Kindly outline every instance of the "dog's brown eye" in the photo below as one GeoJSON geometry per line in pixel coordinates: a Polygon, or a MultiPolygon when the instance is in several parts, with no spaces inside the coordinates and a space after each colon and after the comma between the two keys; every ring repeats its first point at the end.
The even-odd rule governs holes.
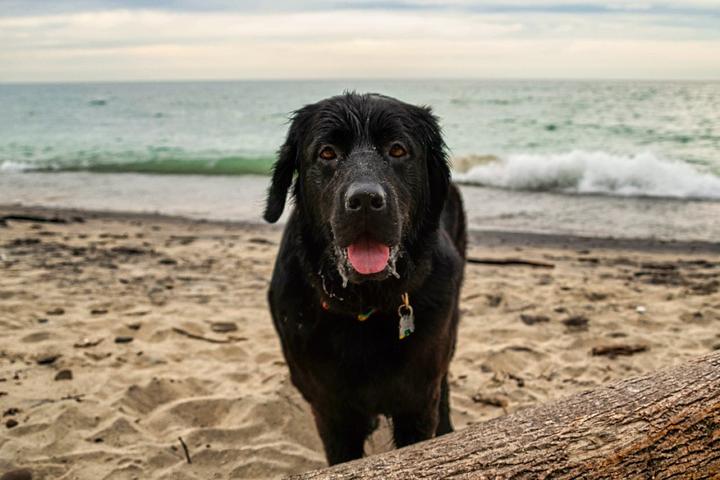
{"type": "Polygon", "coordinates": [[[397,143],[395,143],[390,147],[389,152],[388,152],[391,157],[395,158],[399,158],[405,156],[407,153],[406,149],[401,145],[397,143]]]}
{"type": "Polygon", "coordinates": [[[332,147],[324,147],[320,150],[319,155],[322,159],[327,160],[333,160],[337,158],[337,155],[334,149],[330,148],[332,147]]]}

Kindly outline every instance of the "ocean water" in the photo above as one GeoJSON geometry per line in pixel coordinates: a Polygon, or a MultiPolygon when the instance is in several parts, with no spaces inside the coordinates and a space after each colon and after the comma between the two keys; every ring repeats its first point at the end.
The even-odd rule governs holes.
{"type": "MultiPolygon", "coordinates": [[[[700,213],[692,229],[696,238],[718,234],[712,227],[720,200],[720,82],[552,81],[395,80],[391,81],[343,81],[189,82],[40,85],[0,85],[0,203],[51,204],[134,210],[150,209],[192,215],[221,211],[228,217],[256,220],[268,172],[287,129],[289,113],[310,102],[348,90],[380,92],[413,103],[430,105],[440,118],[453,163],[455,180],[466,185],[467,197],[479,199],[467,205],[477,228],[493,227],[559,232],[578,222],[559,215],[545,217],[530,207],[545,204],[551,209],[567,204],[604,206],[621,204],[635,223],[641,216],[664,215],[665,227],[648,227],[637,235],[672,237],[672,217],[656,208],[669,202],[693,202],[690,211],[700,213]],[[252,214],[223,208],[210,190],[221,191],[234,183],[254,193],[252,214]],[[183,197],[169,194],[168,180],[183,192],[192,191],[194,210],[177,206],[183,197]],[[104,198],[97,190],[102,185],[108,193],[104,198]],[[497,205],[488,199],[503,197],[497,205]],[[173,206],[162,199],[173,197],[173,206]]],[[[570,229],[573,233],[594,232],[589,221],[570,229]]],[[[607,229],[608,235],[627,235],[627,225],[607,229]]]]}

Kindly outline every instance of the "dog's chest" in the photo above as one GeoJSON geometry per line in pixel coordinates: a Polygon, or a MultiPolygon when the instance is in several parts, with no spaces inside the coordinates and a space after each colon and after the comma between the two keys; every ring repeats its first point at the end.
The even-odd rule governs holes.
{"type": "Polygon", "coordinates": [[[297,366],[295,382],[325,389],[327,395],[348,397],[359,403],[373,404],[371,408],[382,410],[385,403],[397,401],[397,395],[415,387],[420,377],[424,378],[437,364],[436,354],[429,343],[428,332],[417,332],[401,340],[399,336],[399,317],[395,314],[378,314],[362,322],[346,317],[326,315],[314,325],[299,326],[303,333],[302,348],[293,348],[293,363],[297,366]]]}

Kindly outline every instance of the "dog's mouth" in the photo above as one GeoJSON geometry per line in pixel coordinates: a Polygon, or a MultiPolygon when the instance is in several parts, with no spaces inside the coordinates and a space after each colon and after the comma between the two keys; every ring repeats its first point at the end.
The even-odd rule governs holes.
{"type": "Polygon", "coordinates": [[[336,246],[336,254],[338,271],[343,279],[343,286],[346,286],[348,282],[359,283],[370,280],[382,280],[391,275],[397,277],[396,262],[401,253],[398,245],[392,246],[366,235],[362,235],[345,247],[336,246]]]}

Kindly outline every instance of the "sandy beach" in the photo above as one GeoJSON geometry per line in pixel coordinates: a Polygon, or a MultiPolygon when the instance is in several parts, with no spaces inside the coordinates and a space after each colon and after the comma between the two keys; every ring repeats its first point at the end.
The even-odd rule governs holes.
{"type": "MultiPolygon", "coordinates": [[[[30,468],[34,479],[74,480],[275,478],[325,466],[323,452],[307,405],[291,384],[266,305],[265,294],[281,231],[278,227],[146,215],[0,207],[0,270],[0,475],[15,468],[30,468]]],[[[477,262],[467,264],[458,350],[451,367],[452,414],[456,429],[606,383],[673,365],[693,356],[720,349],[720,249],[718,244],[606,240],[496,232],[473,233],[468,254],[477,262]],[[530,261],[531,265],[506,260],[530,261]]],[[[366,446],[368,454],[392,448],[384,422],[366,446]]]]}

